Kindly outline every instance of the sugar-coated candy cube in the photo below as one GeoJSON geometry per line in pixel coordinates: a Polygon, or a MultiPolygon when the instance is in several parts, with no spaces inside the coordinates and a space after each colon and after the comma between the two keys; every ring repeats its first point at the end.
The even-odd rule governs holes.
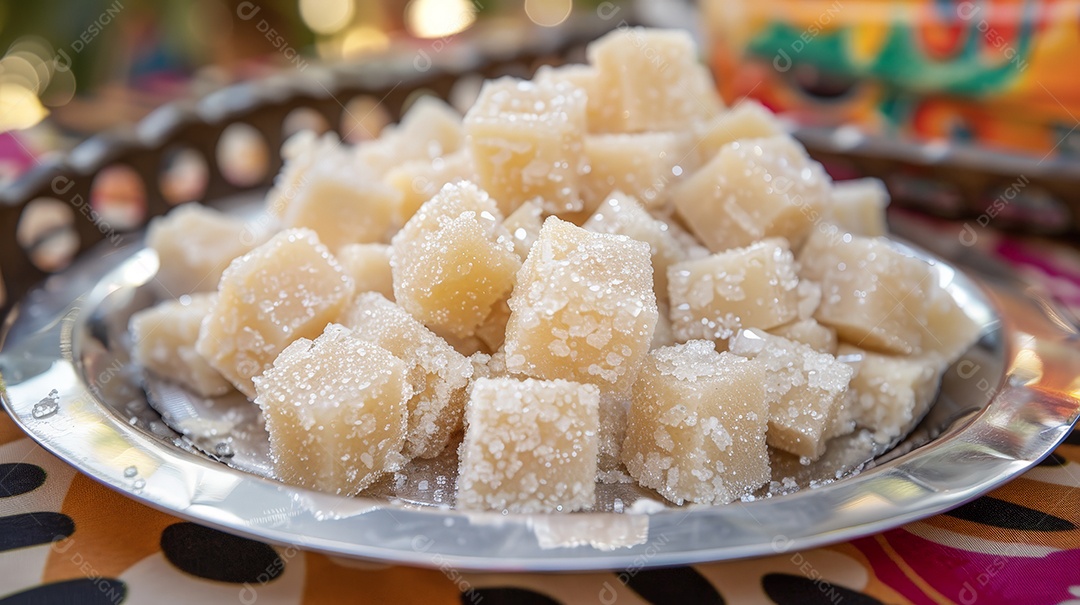
{"type": "Polygon", "coordinates": [[[667,301],[668,284],[667,269],[673,264],[686,259],[686,251],[667,222],[658,220],[648,213],[637,199],[616,190],[610,194],[582,227],[598,233],[609,233],[625,235],[633,239],[649,244],[653,267],[654,287],[658,300],[667,301]]]}
{"type": "Polygon", "coordinates": [[[718,353],[710,341],[693,340],[683,344],[650,351],[634,387],[627,423],[627,436],[622,449],[622,458],[630,474],[642,485],[656,490],[677,505],[687,501],[710,504],[729,503],[758,488],[770,479],[770,469],[766,443],[766,432],[769,410],[765,397],[766,372],[762,363],[725,352],[718,353]]]}
{"type": "Polygon", "coordinates": [[[506,363],[509,371],[544,379],[560,378],[597,385],[605,393],[622,394],[627,392],[648,349],[657,320],[657,307],[651,276],[649,245],[624,236],[591,232],[554,217],[548,217],[518,276],[518,282],[509,301],[511,313],[506,332],[506,363]]]}
{"type": "Polygon", "coordinates": [[[456,152],[463,146],[464,138],[461,116],[451,107],[436,97],[426,95],[419,98],[407,111],[398,125],[385,128],[378,139],[360,143],[355,150],[356,159],[361,163],[372,167],[380,176],[386,174],[393,168],[407,162],[419,160],[430,162],[456,152]]]}
{"type": "Polygon", "coordinates": [[[262,373],[288,344],[299,338],[315,338],[329,322],[336,321],[353,295],[354,284],[313,231],[302,229],[282,231],[268,241],[230,264],[222,276],[217,299],[202,323],[195,350],[238,389],[250,397],[255,395],[252,378],[262,373]]]}
{"type": "Polygon", "coordinates": [[[832,355],[816,351],[808,345],[753,329],[740,331],[730,342],[730,351],[735,354],[762,362],[766,369],[765,397],[770,407],[767,438],[769,446],[813,460],[825,453],[827,433],[843,403],[853,372],[850,366],[838,361],[832,355]]]}
{"type": "Polygon", "coordinates": [[[524,203],[506,218],[503,225],[512,238],[516,252],[523,262],[526,258],[529,251],[538,236],[543,223],[543,211],[541,205],[536,200],[524,203]]]}
{"type": "Polygon", "coordinates": [[[301,337],[284,349],[265,373],[255,378],[256,401],[265,416],[275,474],[284,482],[322,491],[352,496],[360,492],[383,474],[399,470],[405,461],[401,451],[405,436],[409,388],[404,364],[385,349],[364,341],[341,325],[331,324],[313,341],[301,337]]]}
{"type": "Polygon", "coordinates": [[[836,330],[841,339],[864,348],[899,354],[912,354],[922,351],[922,327],[926,320],[928,295],[938,286],[929,266],[922,261],[907,255],[892,247],[887,240],[842,234],[836,237],[815,233],[799,255],[802,274],[812,279],[821,279],[822,301],[814,316],[817,321],[836,330]]]}
{"type": "Polygon", "coordinates": [[[603,393],[600,398],[598,414],[599,422],[598,467],[601,477],[605,476],[607,472],[619,469],[621,465],[621,454],[622,444],[625,439],[627,415],[630,404],[630,393],[618,396],[603,393]]]}
{"type": "Polygon", "coordinates": [[[321,160],[328,157],[348,155],[341,145],[340,139],[333,133],[326,133],[320,137],[309,131],[303,131],[291,137],[283,144],[281,152],[284,164],[279,174],[275,177],[273,186],[268,193],[265,203],[265,209],[268,215],[275,220],[280,220],[291,203],[308,180],[308,172],[321,160]]]}
{"type": "Polygon", "coordinates": [[[138,312],[132,316],[129,324],[133,343],[133,358],[136,363],[160,376],[173,380],[201,396],[208,397],[220,396],[232,391],[232,385],[226,380],[196,352],[195,346],[202,320],[208,313],[214,302],[215,294],[207,293],[198,293],[178,300],[168,300],[138,312]]]}
{"type": "Polygon", "coordinates": [[[386,242],[398,224],[401,195],[397,190],[384,183],[371,169],[342,153],[335,153],[321,158],[304,174],[282,216],[282,225],[286,228],[309,228],[316,232],[322,242],[333,251],[349,243],[386,242]]]}
{"type": "Polygon", "coordinates": [[[698,60],[693,40],[686,31],[637,28],[618,28],[588,45],[586,52],[589,62],[597,71],[599,101],[618,109],[612,113],[614,132],[678,131],[689,129],[695,122],[707,120],[721,112],[722,105],[714,84],[706,69],[698,60]]]}
{"type": "Polygon", "coordinates": [[[870,237],[885,236],[888,230],[884,211],[890,200],[889,194],[883,182],[874,177],[834,182],[829,211],[829,220],[845,232],[870,237]]]}
{"type": "Polygon", "coordinates": [[[978,339],[983,327],[975,322],[959,305],[948,290],[938,285],[930,288],[926,295],[926,319],[922,332],[922,345],[924,350],[936,352],[944,358],[946,365],[950,365],[958,360],[978,339]]]}
{"type": "Polygon", "coordinates": [[[521,263],[509,235],[502,226],[502,215],[489,195],[471,182],[464,181],[447,185],[418,211],[393,238],[391,259],[395,299],[399,305],[434,331],[463,338],[470,337],[491,312],[493,306],[509,294],[521,263]]]}
{"type": "Polygon", "coordinates": [[[916,356],[893,356],[868,351],[845,343],[840,343],[837,358],[856,366],[855,375],[850,384],[853,395],[849,400],[848,417],[858,425],[874,432],[874,439],[880,443],[886,443],[911,430],[928,410],[937,395],[941,377],[947,366],[944,360],[934,352],[916,356]]]}
{"type": "Polygon", "coordinates": [[[808,345],[813,349],[819,352],[835,355],[837,350],[838,338],[835,330],[821,324],[810,318],[800,320],[770,329],[770,333],[790,340],[808,345]]]}
{"type": "Polygon", "coordinates": [[[589,169],[582,179],[581,195],[586,209],[593,210],[614,191],[620,191],[635,197],[650,209],[660,207],[667,199],[663,192],[683,174],[697,167],[694,163],[696,157],[690,153],[690,143],[688,137],[672,132],[654,132],[650,133],[591,135],[585,138],[584,147],[589,169]]]}
{"type": "Polygon", "coordinates": [[[754,100],[745,99],[735,106],[706,122],[697,124],[694,129],[695,151],[703,164],[715,157],[724,146],[732,142],[749,139],[766,138],[784,135],[785,130],[773,113],[754,100]]]}
{"type": "Polygon", "coordinates": [[[747,245],[762,238],[781,236],[797,247],[815,223],[821,219],[830,195],[829,179],[820,164],[809,159],[804,149],[788,136],[760,139],[748,139],[725,145],[715,157],[687,179],[669,190],[677,212],[689,228],[705,246],[714,252],[747,245]]]}
{"type": "Polygon", "coordinates": [[[465,127],[467,146],[473,159],[478,182],[497,202],[502,213],[507,216],[525,201],[538,200],[549,213],[582,210],[582,202],[579,196],[579,181],[586,167],[584,145],[586,96],[584,91],[565,82],[538,83],[505,77],[486,82],[475,105],[466,114],[465,127]]]}
{"type": "Polygon", "coordinates": [[[408,429],[403,454],[409,458],[431,458],[442,452],[455,432],[461,428],[465,397],[465,389],[472,374],[472,366],[469,360],[411,316],[403,309],[375,291],[358,296],[344,316],[343,323],[359,338],[377,345],[389,351],[405,363],[406,376],[411,386],[411,396],[408,401],[408,429]]]}
{"type": "Polygon", "coordinates": [[[755,327],[767,330],[796,319],[798,302],[797,289],[798,279],[796,275],[793,256],[784,240],[778,238],[760,241],[748,247],[721,252],[700,260],[690,260],[672,265],[668,270],[672,326],[677,340],[706,339],[726,341],[741,328],[755,327]]]}
{"type": "Polygon", "coordinates": [[[244,221],[198,203],[188,203],[177,207],[163,217],[154,218],[149,225],[146,238],[147,246],[157,252],[160,264],[155,281],[165,295],[173,298],[196,292],[209,292],[217,289],[222,273],[231,261],[249,251],[267,238],[256,225],[248,225],[244,221]]]}
{"type": "Polygon", "coordinates": [[[466,408],[467,424],[461,455],[457,486],[456,504],[459,508],[501,510],[520,513],[567,512],[590,508],[594,505],[597,467],[599,392],[596,387],[567,381],[502,378],[482,378],[475,382],[466,408]]]}
{"type": "Polygon", "coordinates": [[[568,64],[556,67],[541,65],[534,77],[534,82],[549,84],[564,82],[585,91],[587,97],[586,112],[586,125],[588,133],[605,133],[620,132],[622,121],[619,115],[620,108],[610,103],[605,102],[606,98],[602,91],[597,69],[591,65],[581,64],[568,64]]]}
{"type": "Polygon", "coordinates": [[[353,279],[355,284],[355,292],[378,292],[393,301],[393,285],[390,261],[390,246],[383,244],[369,243],[367,244],[348,244],[338,249],[335,255],[345,273],[353,279]]]}
{"type": "Polygon", "coordinates": [[[401,197],[398,219],[402,225],[411,218],[422,205],[433,197],[447,184],[463,180],[474,180],[475,177],[471,159],[466,150],[462,149],[451,154],[429,160],[425,159],[407,161],[391,168],[387,171],[384,181],[399,192],[401,197]]]}

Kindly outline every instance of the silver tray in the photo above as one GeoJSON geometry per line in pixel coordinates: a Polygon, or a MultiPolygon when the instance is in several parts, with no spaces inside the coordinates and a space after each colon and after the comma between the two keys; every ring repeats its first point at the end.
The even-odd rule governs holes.
{"type": "MultiPolygon", "coordinates": [[[[346,498],[285,485],[265,476],[264,439],[254,407],[243,401],[202,401],[160,382],[148,382],[157,409],[147,404],[142,375],[127,362],[127,316],[155,300],[150,286],[158,261],[136,233],[121,247],[97,248],[29,293],[7,318],[0,346],[0,397],[15,421],[41,445],[92,478],[166,512],[240,535],[345,556],[391,562],[481,570],[573,570],[630,569],[767,555],[864,536],[948,510],[981,495],[1033,466],[1067,436],[1080,411],[1080,336],[1075,325],[1048,300],[995,265],[947,251],[948,262],[900,242],[895,244],[933,263],[941,281],[983,329],[979,343],[947,371],[937,402],[905,438],[887,448],[867,446],[856,438],[808,468],[793,464],[790,471],[802,489],[722,506],[673,507],[628,483],[602,487],[596,511],[575,514],[533,515],[463,512],[447,506],[453,485],[435,485],[452,471],[452,462],[414,467],[408,480],[387,480],[363,497],[346,498]],[[181,433],[184,416],[226,418],[235,426],[229,439],[214,443],[181,433]]],[[[233,201],[233,212],[252,205],[251,198],[233,201]]],[[[918,240],[918,228],[900,234],[918,240]]]]}

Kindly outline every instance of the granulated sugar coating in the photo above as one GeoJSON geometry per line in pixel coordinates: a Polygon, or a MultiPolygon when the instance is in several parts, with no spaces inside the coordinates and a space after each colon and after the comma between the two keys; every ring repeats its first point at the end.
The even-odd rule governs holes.
{"type": "Polygon", "coordinates": [[[262,410],[270,437],[271,455],[277,477],[288,483],[344,495],[356,495],[382,474],[398,470],[406,462],[401,453],[406,431],[407,400],[410,392],[404,363],[383,348],[359,339],[345,327],[332,323],[314,342],[301,337],[286,348],[263,375],[256,378],[256,402],[262,410]]]}
{"type": "Polygon", "coordinates": [[[707,70],[698,60],[693,40],[686,31],[620,27],[588,45],[586,53],[590,64],[596,67],[598,84],[594,91],[599,97],[597,101],[614,108],[608,125],[613,132],[684,131],[697,122],[712,118],[722,111],[723,105],[707,70]]]}
{"type": "Polygon", "coordinates": [[[583,207],[579,194],[579,180],[586,167],[583,145],[585,126],[586,95],[583,90],[565,82],[539,83],[506,77],[484,83],[478,100],[464,117],[468,148],[473,158],[479,184],[495,198],[503,214],[510,214],[525,201],[538,200],[548,212],[578,211],[583,207]]]}
{"type": "Polygon", "coordinates": [[[303,229],[281,231],[269,241],[232,262],[222,276],[216,301],[202,324],[196,347],[198,353],[248,397],[254,397],[255,390],[251,379],[264,371],[287,345],[299,338],[315,338],[328,323],[337,319],[353,294],[354,284],[313,231],[303,229]]]}
{"type": "Polygon", "coordinates": [[[367,244],[349,244],[338,249],[335,254],[345,273],[353,279],[356,293],[371,292],[378,292],[393,301],[393,282],[390,261],[390,246],[383,244],[369,243],[367,244]]]}
{"type": "Polygon", "coordinates": [[[867,238],[845,234],[837,238],[815,232],[799,256],[802,275],[821,282],[822,301],[814,316],[821,323],[835,329],[842,339],[863,347],[890,353],[913,354],[922,352],[922,329],[927,317],[927,303],[934,288],[938,287],[928,265],[922,261],[905,255],[891,247],[886,240],[867,238]]]}
{"type": "Polygon", "coordinates": [[[378,293],[370,292],[359,296],[344,316],[343,324],[355,332],[356,337],[380,346],[389,351],[405,363],[406,376],[411,388],[411,396],[408,401],[408,432],[403,452],[406,457],[431,458],[441,453],[454,433],[460,430],[465,400],[465,390],[473,371],[471,362],[401,308],[378,293]]]}
{"type": "Polygon", "coordinates": [[[549,217],[518,276],[518,283],[508,303],[512,311],[506,332],[506,364],[508,371],[545,379],[567,379],[596,385],[604,392],[618,395],[628,392],[651,341],[657,321],[657,308],[651,276],[649,245],[624,236],[594,233],[553,217],[549,217]]]}
{"type": "Polygon", "coordinates": [[[694,153],[700,157],[702,163],[709,161],[727,144],[742,140],[782,136],[786,133],[776,116],[758,102],[750,99],[744,99],[729,110],[704,123],[697,125],[694,130],[694,153]]]}
{"type": "Polygon", "coordinates": [[[726,353],[717,353],[711,341],[693,340],[684,344],[656,349],[649,354],[634,387],[622,457],[630,474],[642,485],[656,490],[677,505],[687,501],[710,504],[723,504],[738,499],[769,481],[770,469],[765,435],[769,411],[765,389],[768,373],[763,363],[726,353]]]}
{"type": "MultiPolygon", "coordinates": [[[[853,369],[829,354],[816,351],[808,345],[796,342],[755,329],[740,331],[730,343],[730,351],[735,354],[762,362],[767,370],[765,393],[769,406],[768,445],[814,461],[825,452],[827,433],[844,403],[844,398],[853,374],[853,369]]],[[[831,432],[828,436],[839,436],[831,432]]]]}
{"type": "Polygon", "coordinates": [[[851,391],[849,416],[859,426],[871,429],[877,442],[886,443],[906,432],[925,414],[937,394],[942,374],[948,366],[937,353],[905,357],[879,354],[863,350],[848,344],[841,344],[837,356],[858,366],[850,387],[851,391]]]}
{"type": "Polygon", "coordinates": [[[837,352],[838,341],[836,331],[820,324],[812,319],[805,319],[771,329],[769,332],[783,338],[808,345],[816,351],[833,355],[837,352]]]}
{"type": "Polygon", "coordinates": [[[411,218],[425,202],[429,200],[447,184],[459,181],[476,179],[472,161],[466,150],[462,149],[450,154],[430,160],[419,159],[404,162],[389,169],[384,178],[387,184],[397,190],[401,195],[398,219],[402,225],[411,218]]]}
{"type": "Polygon", "coordinates": [[[652,217],[635,197],[614,190],[596,210],[592,216],[584,223],[583,228],[599,233],[610,233],[623,235],[649,244],[653,268],[654,288],[658,301],[668,301],[668,285],[667,270],[670,265],[687,259],[687,253],[676,234],[675,227],[652,217]]]}
{"type": "Polygon", "coordinates": [[[582,179],[582,197],[586,210],[593,210],[614,191],[620,191],[633,196],[648,208],[661,208],[668,201],[664,191],[682,175],[697,167],[691,163],[698,157],[690,152],[691,144],[689,136],[672,132],[592,135],[586,137],[584,147],[589,169],[582,179]]]}
{"type": "Polygon", "coordinates": [[[316,232],[323,243],[333,250],[349,243],[386,242],[397,227],[401,194],[381,180],[376,173],[366,166],[357,163],[348,155],[339,152],[323,157],[305,172],[282,215],[282,225],[286,228],[309,228],[316,232]]]}
{"type": "Polygon", "coordinates": [[[195,351],[195,345],[203,318],[208,314],[214,303],[217,295],[210,293],[198,293],[181,300],[169,300],[138,312],[131,317],[129,328],[134,345],[133,356],[135,362],[163,377],[174,381],[205,397],[220,396],[232,391],[232,385],[226,380],[195,351]]]}
{"type": "Polygon", "coordinates": [[[431,329],[464,338],[471,336],[491,312],[493,305],[507,296],[514,284],[515,276],[521,264],[509,235],[502,225],[502,217],[494,201],[480,188],[468,181],[447,185],[418,211],[393,239],[391,260],[395,298],[398,304],[431,329]]]}
{"type": "Polygon", "coordinates": [[[797,279],[793,257],[785,240],[775,238],[755,243],[748,247],[726,251],[698,260],[691,260],[671,265],[668,272],[672,327],[676,338],[681,341],[703,338],[718,341],[727,341],[742,327],[756,327],[766,330],[796,320],[798,313],[797,279]]]}
{"type": "Polygon", "coordinates": [[[820,164],[809,159],[805,150],[787,135],[763,139],[747,139],[725,145],[718,154],[687,180],[673,188],[671,195],[678,213],[694,234],[713,252],[747,245],[762,238],[784,237],[797,247],[823,213],[830,198],[830,180],[820,164]]]}
{"type": "Polygon", "coordinates": [[[594,500],[597,465],[599,391],[595,387],[562,380],[549,381],[532,379],[518,380],[511,378],[481,378],[474,383],[466,411],[467,428],[461,448],[456,500],[458,508],[500,510],[525,513],[566,512],[591,508],[594,500]]]}
{"type": "Polygon", "coordinates": [[[431,163],[457,151],[463,146],[464,140],[461,115],[443,101],[429,95],[423,95],[415,101],[402,118],[400,124],[387,126],[376,140],[361,142],[355,149],[355,161],[374,169],[379,177],[384,176],[395,167],[414,161],[426,161],[431,163]]]}

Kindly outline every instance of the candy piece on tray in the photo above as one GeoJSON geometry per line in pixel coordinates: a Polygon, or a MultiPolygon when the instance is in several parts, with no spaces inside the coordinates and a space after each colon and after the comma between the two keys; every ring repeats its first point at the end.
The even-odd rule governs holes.
{"type": "Polygon", "coordinates": [[[383,244],[368,243],[370,244],[348,244],[338,249],[335,255],[345,273],[353,279],[355,284],[355,292],[359,293],[372,291],[378,292],[393,301],[393,285],[390,261],[390,246],[383,244]]]}
{"type": "Polygon", "coordinates": [[[785,237],[796,249],[816,222],[820,221],[831,193],[829,178],[820,164],[809,159],[804,148],[788,136],[760,139],[748,139],[725,145],[709,162],[687,179],[669,190],[676,209],[684,222],[706,247],[715,252],[747,245],[762,238],[785,237]]]}
{"type": "Polygon", "coordinates": [[[940,287],[940,281],[938,286],[930,288],[925,301],[926,307],[926,320],[922,332],[922,345],[924,350],[936,352],[943,357],[947,365],[954,363],[978,340],[983,327],[973,320],[956,301],[947,289],[940,287]]]}
{"type": "Polygon", "coordinates": [[[460,182],[447,185],[418,211],[393,239],[392,264],[395,297],[398,304],[435,332],[464,338],[473,336],[477,328],[490,314],[494,305],[509,294],[521,262],[515,252],[511,238],[502,225],[502,216],[489,195],[471,182],[460,182]]]}
{"type": "Polygon", "coordinates": [[[309,228],[316,232],[323,243],[333,251],[349,243],[387,242],[398,224],[402,196],[398,191],[381,181],[373,171],[343,153],[335,153],[319,159],[302,177],[282,216],[282,225],[286,228],[309,228]]]}
{"type": "Polygon", "coordinates": [[[613,191],[583,226],[587,230],[602,233],[620,234],[649,244],[651,253],[655,292],[658,300],[666,301],[668,297],[668,285],[667,270],[669,266],[686,259],[686,253],[682,245],[668,224],[655,218],[647,212],[636,198],[618,191],[613,191]]]}
{"type": "Polygon", "coordinates": [[[386,127],[376,140],[359,143],[355,150],[355,159],[375,170],[378,175],[385,175],[393,168],[407,162],[421,160],[431,163],[438,158],[442,158],[459,150],[464,144],[462,117],[451,107],[436,97],[425,95],[416,100],[402,118],[399,124],[386,127]]]}
{"type": "Polygon", "coordinates": [[[197,292],[211,292],[217,288],[222,274],[231,261],[249,251],[268,237],[255,225],[198,203],[188,203],[177,207],[164,216],[152,219],[147,230],[146,245],[157,252],[160,264],[154,283],[164,295],[174,298],[197,292]]]}
{"type": "Polygon", "coordinates": [[[541,65],[534,77],[535,82],[543,84],[553,84],[562,82],[584,90],[588,99],[586,106],[586,126],[589,133],[619,132],[622,119],[618,116],[619,108],[612,104],[606,103],[600,87],[598,72],[595,67],[583,64],[569,64],[556,67],[541,65]]]}
{"type": "Polygon", "coordinates": [[[220,396],[232,391],[232,385],[226,380],[196,352],[195,347],[201,323],[213,305],[217,294],[207,293],[198,293],[178,300],[168,300],[138,312],[132,316],[129,324],[133,345],[133,358],[136,363],[162,377],[172,380],[204,397],[220,396]]]}
{"type": "Polygon", "coordinates": [[[284,349],[265,373],[255,378],[256,402],[263,412],[270,438],[270,448],[276,476],[284,482],[341,495],[356,495],[383,474],[399,470],[405,461],[401,451],[406,432],[407,401],[410,392],[404,363],[384,349],[361,339],[341,325],[331,324],[313,341],[302,337],[284,349]]]}
{"type": "Polygon", "coordinates": [[[411,160],[389,169],[384,178],[385,182],[401,194],[401,199],[398,220],[402,224],[409,220],[423,204],[432,198],[447,184],[463,180],[475,180],[475,175],[471,160],[467,152],[463,149],[450,154],[430,160],[411,160]]]}
{"type": "Polygon", "coordinates": [[[538,200],[551,213],[582,210],[582,202],[579,196],[579,181],[586,168],[584,146],[586,94],[583,90],[565,82],[539,83],[506,77],[484,83],[478,100],[465,117],[467,145],[475,166],[478,182],[497,202],[502,213],[507,216],[525,201],[538,200]]]}
{"type": "Polygon", "coordinates": [[[766,483],[771,475],[766,443],[766,430],[769,413],[765,390],[767,373],[762,363],[727,353],[717,353],[711,341],[694,340],[684,344],[661,348],[650,352],[635,384],[627,424],[627,437],[623,445],[622,458],[629,472],[641,485],[654,489],[677,505],[687,501],[709,504],[724,504],[738,499],[766,483]]]}
{"type": "Polygon", "coordinates": [[[617,109],[611,113],[611,132],[680,131],[687,130],[697,122],[707,120],[719,114],[723,107],[714,84],[705,66],[699,62],[693,40],[686,31],[636,28],[618,28],[588,45],[586,53],[589,62],[597,71],[598,84],[595,90],[600,97],[596,100],[617,109]]]}
{"type": "Polygon", "coordinates": [[[432,458],[441,453],[455,432],[461,429],[466,387],[473,371],[469,360],[397,305],[374,291],[358,296],[344,316],[343,323],[354,332],[357,337],[386,349],[405,363],[406,376],[411,386],[412,395],[408,402],[408,431],[403,452],[407,458],[432,458]]]}
{"type": "Polygon", "coordinates": [[[927,304],[938,285],[929,265],[894,248],[887,240],[842,234],[835,236],[815,232],[799,256],[802,275],[821,282],[822,301],[814,316],[819,322],[836,330],[840,339],[865,348],[898,354],[919,353],[923,347],[923,326],[927,319],[927,304]]]}
{"type": "Polygon", "coordinates": [[[333,132],[319,136],[309,131],[303,131],[291,137],[283,144],[281,152],[284,163],[282,170],[274,180],[274,184],[266,196],[265,207],[268,217],[273,221],[279,221],[284,215],[286,210],[306,182],[308,173],[319,161],[329,157],[347,154],[339,139],[333,132]]]}
{"type": "Polygon", "coordinates": [[[813,349],[819,352],[835,355],[837,350],[838,340],[835,330],[821,324],[812,318],[799,320],[788,324],[770,329],[769,333],[794,341],[809,345],[813,349]]]}
{"type": "Polygon", "coordinates": [[[595,387],[562,380],[546,380],[502,378],[481,378],[474,382],[467,406],[465,439],[461,447],[456,502],[457,507],[526,513],[565,512],[591,508],[594,502],[597,467],[599,391],[595,387]]]}
{"type": "Polygon", "coordinates": [[[783,238],[758,241],[750,246],[718,253],[703,259],[686,261],[672,265],[668,271],[672,326],[677,340],[708,339],[722,343],[734,335],[740,328],[755,327],[767,330],[797,319],[797,278],[792,254],[783,238]]]}
{"type": "Polygon", "coordinates": [[[936,352],[917,356],[902,356],[888,355],[867,351],[845,343],[840,343],[837,358],[855,366],[855,375],[850,384],[853,395],[848,401],[849,408],[845,417],[874,432],[874,439],[881,443],[887,443],[912,429],[914,425],[927,411],[937,395],[942,375],[948,365],[936,352]]]}
{"type": "Polygon", "coordinates": [[[890,200],[889,194],[883,182],[874,177],[834,182],[829,211],[829,220],[845,232],[868,237],[885,236],[888,231],[885,212],[890,200]]]}
{"type": "Polygon", "coordinates": [[[808,345],[800,343],[754,329],[740,331],[730,342],[730,351],[735,354],[762,362],[767,370],[765,394],[770,407],[767,440],[770,446],[814,461],[825,452],[827,433],[842,406],[853,372],[851,366],[840,362],[830,354],[817,352],[808,345]]]}
{"type": "Polygon", "coordinates": [[[694,151],[703,164],[715,157],[724,146],[735,141],[781,136],[785,134],[785,130],[775,115],[755,100],[745,99],[735,106],[706,122],[698,124],[694,129],[695,145],[694,151]]]}
{"type": "Polygon", "coordinates": [[[327,324],[337,320],[352,296],[354,284],[313,231],[302,229],[282,231],[267,242],[231,263],[222,276],[217,300],[203,321],[196,347],[198,353],[249,398],[255,395],[252,378],[262,373],[288,344],[299,338],[315,338],[327,324]]]}
{"type": "Polygon", "coordinates": [[[651,276],[649,245],[624,236],[594,233],[553,217],[548,217],[520,272],[509,305],[512,311],[506,330],[506,363],[509,371],[544,379],[562,378],[596,385],[605,393],[622,394],[627,392],[649,347],[657,320],[657,309],[651,276]]]}
{"type": "Polygon", "coordinates": [[[660,208],[666,201],[665,190],[683,174],[688,173],[695,167],[688,137],[672,132],[654,132],[652,133],[591,135],[586,137],[584,147],[590,169],[582,178],[582,196],[586,210],[593,210],[615,190],[635,197],[648,208],[660,208]]]}
{"type": "Polygon", "coordinates": [[[529,251],[539,235],[543,222],[543,209],[539,202],[532,201],[524,203],[506,218],[503,225],[512,238],[516,252],[524,263],[529,251]]]}

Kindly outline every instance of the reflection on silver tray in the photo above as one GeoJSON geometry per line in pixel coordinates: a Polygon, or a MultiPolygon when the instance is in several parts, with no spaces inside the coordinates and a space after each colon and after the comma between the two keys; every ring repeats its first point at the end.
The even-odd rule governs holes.
{"type": "Polygon", "coordinates": [[[127,317],[156,300],[149,282],[158,268],[156,255],[134,238],[128,246],[85,257],[32,292],[10,317],[0,355],[4,403],[18,423],[45,447],[99,481],[174,514],[238,533],[341,555],[428,565],[449,564],[462,569],[572,570],[665,565],[763,555],[853,538],[946,510],[987,491],[1032,466],[1066,436],[1080,409],[1080,343],[1076,330],[1042,297],[982,268],[959,272],[946,262],[935,262],[940,280],[984,328],[980,343],[946,373],[939,398],[919,425],[889,451],[858,434],[833,444],[825,458],[807,466],[786,455],[774,456],[775,476],[790,476],[800,490],[725,506],[668,507],[654,494],[630,484],[602,485],[596,511],[563,515],[523,515],[453,511],[453,456],[415,464],[405,473],[386,478],[362,497],[346,498],[287,486],[271,479],[265,434],[257,409],[242,397],[201,400],[166,382],[146,378],[128,363],[127,317]],[[141,386],[144,382],[155,406],[150,406],[141,386]]]}

